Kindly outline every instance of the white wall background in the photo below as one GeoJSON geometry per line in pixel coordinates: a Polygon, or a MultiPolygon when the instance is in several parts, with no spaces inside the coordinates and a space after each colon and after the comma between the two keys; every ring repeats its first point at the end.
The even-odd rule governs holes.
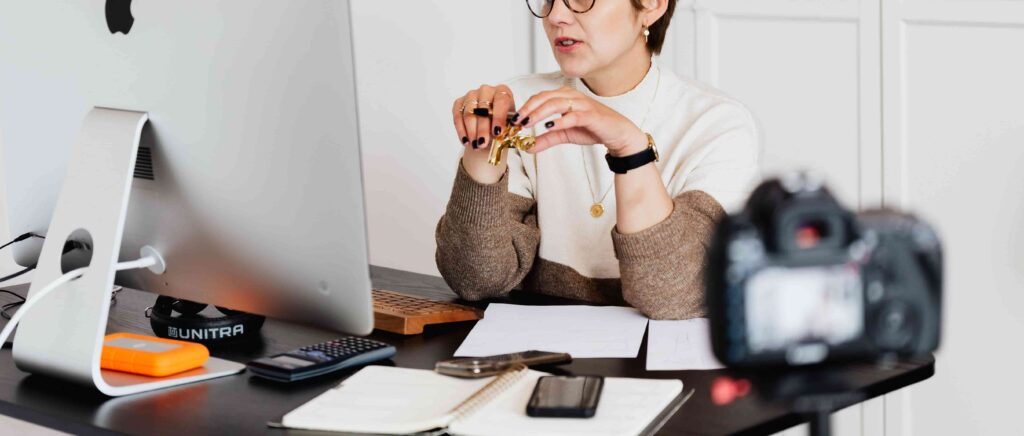
{"type": "MultiPolygon", "coordinates": [[[[5,177],[0,177],[0,224],[0,241],[0,245],[12,239],[9,233],[9,226],[6,221],[8,216],[7,211],[5,177]]],[[[0,276],[5,276],[15,272],[17,267],[10,250],[2,250],[0,253],[0,276]]],[[[0,134],[0,168],[5,168],[4,151],[3,136],[0,134]]]]}
{"type": "MultiPolygon", "coordinates": [[[[1024,434],[1024,422],[1016,416],[1015,393],[1024,386],[1016,372],[1024,357],[1019,337],[1024,331],[1024,30],[1024,2],[1009,0],[680,0],[661,62],[676,72],[717,86],[749,105],[762,125],[767,173],[793,168],[813,168],[825,175],[837,196],[849,206],[865,208],[881,204],[914,210],[935,225],[946,243],[945,335],[933,378],[907,390],[842,411],[835,418],[837,435],[1024,434]]],[[[443,1],[402,3],[408,13],[395,13],[393,5],[366,1],[354,2],[361,123],[367,183],[372,263],[435,275],[433,229],[447,201],[459,148],[449,120],[450,102],[471,87],[529,72],[557,69],[538,23],[519,2],[443,1]]]]}
{"type": "Polygon", "coordinates": [[[463,0],[389,2],[352,1],[358,102],[366,188],[371,263],[379,265],[438,275],[434,260],[434,228],[447,203],[462,145],[454,130],[450,110],[455,98],[484,83],[494,84],[531,71],[531,51],[530,16],[523,3],[463,0]]]}

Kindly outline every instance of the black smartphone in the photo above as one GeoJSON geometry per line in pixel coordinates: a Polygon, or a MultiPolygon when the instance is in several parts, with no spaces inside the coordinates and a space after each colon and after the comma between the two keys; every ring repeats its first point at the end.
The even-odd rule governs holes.
{"type": "Polygon", "coordinates": [[[569,417],[588,418],[594,416],[600,397],[603,385],[603,376],[545,376],[539,378],[527,406],[527,415],[533,417],[569,417]]]}

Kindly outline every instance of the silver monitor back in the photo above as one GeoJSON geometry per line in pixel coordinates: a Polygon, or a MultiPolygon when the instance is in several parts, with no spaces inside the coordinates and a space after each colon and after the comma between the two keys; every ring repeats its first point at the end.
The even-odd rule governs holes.
{"type": "MultiPolygon", "coordinates": [[[[119,274],[117,282],[126,286],[268,316],[304,322],[354,334],[368,334],[373,326],[357,115],[349,1],[340,0],[268,1],[238,0],[110,0],[130,5],[134,22],[128,34],[114,33],[108,26],[105,0],[37,0],[0,3],[0,134],[6,149],[5,169],[11,233],[46,232],[69,159],[69,151],[86,113],[95,106],[149,112],[150,123],[144,134],[133,186],[121,254],[123,260],[136,258],[142,245],[154,246],[167,260],[167,272],[159,277],[145,270],[119,274]]],[[[24,247],[16,253],[20,264],[32,263],[39,247],[24,247]]]]}

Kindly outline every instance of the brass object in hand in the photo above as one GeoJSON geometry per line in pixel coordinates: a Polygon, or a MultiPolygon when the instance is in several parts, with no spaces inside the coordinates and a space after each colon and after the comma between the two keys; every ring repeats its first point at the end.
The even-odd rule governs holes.
{"type": "Polygon", "coordinates": [[[536,144],[536,139],[533,135],[522,132],[522,127],[517,125],[509,125],[505,132],[493,139],[490,149],[488,163],[495,166],[501,165],[503,151],[509,148],[515,148],[522,151],[528,151],[536,144]]]}

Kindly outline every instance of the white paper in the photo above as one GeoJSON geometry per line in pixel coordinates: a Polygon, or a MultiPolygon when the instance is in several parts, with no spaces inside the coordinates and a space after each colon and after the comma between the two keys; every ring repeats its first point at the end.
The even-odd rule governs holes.
{"type": "Polygon", "coordinates": [[[709,334],[709,324],[706,318],[673,321],[663,320],[651,320],[649,324],[646,370],[702,370],[723,368],[722,364],[713,356],[709,334]]]}
{"type": "Polygon", "coordinates": [[[546,374],[531,370],[520,382],[471,415],[452,424],[450,429],[453,434],[472,436],[478,435],[497,436],[529,435],[534,436],[556,436],[585,435],[590,436],[635,435],[640,433],[682,392],[683,384],[680,380],[635,379],[606,377],[595,416],[587,419],[571,418],[533,418],[526,415],[526,407],[538,378],[546,374]]]}
{"type": "Polygon", "coordinates": [[[527,306],[493,303],[488,306],[483,319],[478,322],[456,352],[454,356],[485,356],[533,350],[570,353],[573,358],[632,358],[637,357],[648,319],[632,308],[613,306],[527,306]]]}

